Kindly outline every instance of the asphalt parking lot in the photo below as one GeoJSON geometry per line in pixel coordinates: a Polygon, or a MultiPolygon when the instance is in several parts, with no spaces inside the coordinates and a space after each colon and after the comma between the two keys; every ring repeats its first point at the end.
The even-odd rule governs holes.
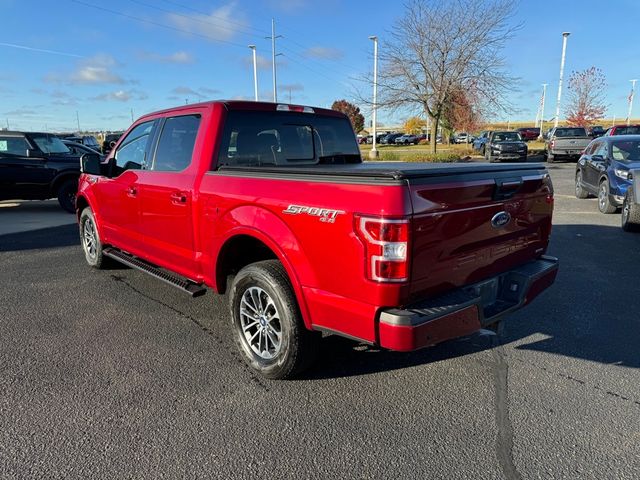
{"type": "MultiPolygon", "coordinates": [[[[209,294],[194,300],[140,272],[124,268],[96,272],[85,265],[74,225],[58,225],[39,230],[15,231],[0,236],[0,478],[489,478],[636,478],[640,471],[640,296],[638,292],[640,265],[640,236],[622,232],[619,215],[600,215],[594,199],[578,200],[573,196],[574,164],[555,164],[550,167],[556,190],[556,208],[550,253],[562,259],[557,283],[526,309],[511,316],[497,336],[486,332],[410,354],[381,351],[332,336],[324,340],[322,359],[305,378],[284,383],[254,377],[243,365],[230,340],[225,299],[209,294]]],[[[7,209],[0,208],[0,225],[8,225],[7,209]]]]}

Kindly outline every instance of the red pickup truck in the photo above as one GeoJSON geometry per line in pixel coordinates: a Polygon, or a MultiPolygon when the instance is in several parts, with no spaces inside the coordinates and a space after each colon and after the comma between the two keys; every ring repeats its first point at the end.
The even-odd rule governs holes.
{"type": "Polygon", "coordinates": [[[142,270],[195,296],[210,288],[219,293],[228,293],[232,331],[240,352],[252,368],[270,378],[287,378],[300,372],[313,360],[322,331],[398,351],[409,351],[468,334],[500,321],[504,315],[525,305],[554,282],[559,261],[546,255],[551,228],[553,189],[549,175],[542,164],[416,164],[362,161],[356,138],[347,117],[335,111],[290,105],[236,101],[216,101],[174,108],[143,116],[123,135],[103,163],[94,155],[83,155],[77,205],[80,234],[87,263],[101,269],[110,258],[142,270]]]}

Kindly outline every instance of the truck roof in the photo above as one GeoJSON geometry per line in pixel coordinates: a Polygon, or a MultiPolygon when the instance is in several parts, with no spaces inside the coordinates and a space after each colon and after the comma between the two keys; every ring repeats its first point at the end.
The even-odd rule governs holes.
{"type": "Polygon", "coordinates": [[[343,116],[342,113],[334,110],[316,107],[283,103],[247,101],[245,100],[213,100],[174,107],[145,114],[142,118],[154,116],[161,114],[167,114],[181,112],[187,112],[194,109],[199,109],[203,107],[212,107],[217,104],[223,105],[227,110],[262,111],[277,111],[281,110],[300,111],[304,109],[312,109],[314,114],[325,115],[339,117],[343,116]]]}

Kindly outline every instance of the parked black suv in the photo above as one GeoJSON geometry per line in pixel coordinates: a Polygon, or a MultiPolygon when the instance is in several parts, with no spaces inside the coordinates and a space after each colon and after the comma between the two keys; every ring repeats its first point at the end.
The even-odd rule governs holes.
{"type": "Polygon", "coordinates": [[[42,200],[52,198],[57,198],[62,208],[70,212],[75,212],[75,199],[80,171],[79,162],[79,156],[72,153],[57,136],[47,133],[0,131],[0,200],[18,199],[31,200],[42,200]]]}
{"type": "Polygon", "coordinates": [[[78,143],[86,146],[96,151],[100,151],[101,147],[96,138],[90,135],[81,136],[73,135],[69,135],[62,137],[62,139],[78,143]]]}
{"type": "Polygon", "coordinates": [[[490,162],[515,161],[526,161],[527,158],[528,148],[518,131],[492,131],[485,145],[485,159],[490,162]]]}

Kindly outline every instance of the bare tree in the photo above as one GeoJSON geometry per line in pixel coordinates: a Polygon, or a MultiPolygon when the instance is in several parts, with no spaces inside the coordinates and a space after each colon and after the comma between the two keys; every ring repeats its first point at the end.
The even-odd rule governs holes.
{"type": "Polygon", "coordinates": [[[588,127],[603,117],[606,107],[604,100],[606,85],[606,79],[604,73],[599,69],[595,67],[591,67],[583,71],[572,72],[568,84],[569,86],[567,107],[566,108],[567,122],[571,125],[583,127],[588,127]]]}
{"type": "MultiPolygon", "coordinates": [[[[478,113],[489,111],[496,113],[510,107],[504,96],[512,89],[514,79],[505,71],[505,62],[501,53],[505,43],[520,26],[511,25],[515,3],[511,0],[458,0],[444,2],[440,0],[409,0],[403,12],[390,31],[386,42],[382,42],[380,53],[381,68],[378,79],[379,106],[394,109],[403,109],[428,115],[431,119],[431,138],[436,139],[438,127],[446,109],[456,100],[455,92],[464,91],[472,94],[465,96],[466,101],[472,98],[478,102],[473,109],[478,113]]],[[[431,151],[436,152],[436,141],[431,141],[431,151]]]]}

